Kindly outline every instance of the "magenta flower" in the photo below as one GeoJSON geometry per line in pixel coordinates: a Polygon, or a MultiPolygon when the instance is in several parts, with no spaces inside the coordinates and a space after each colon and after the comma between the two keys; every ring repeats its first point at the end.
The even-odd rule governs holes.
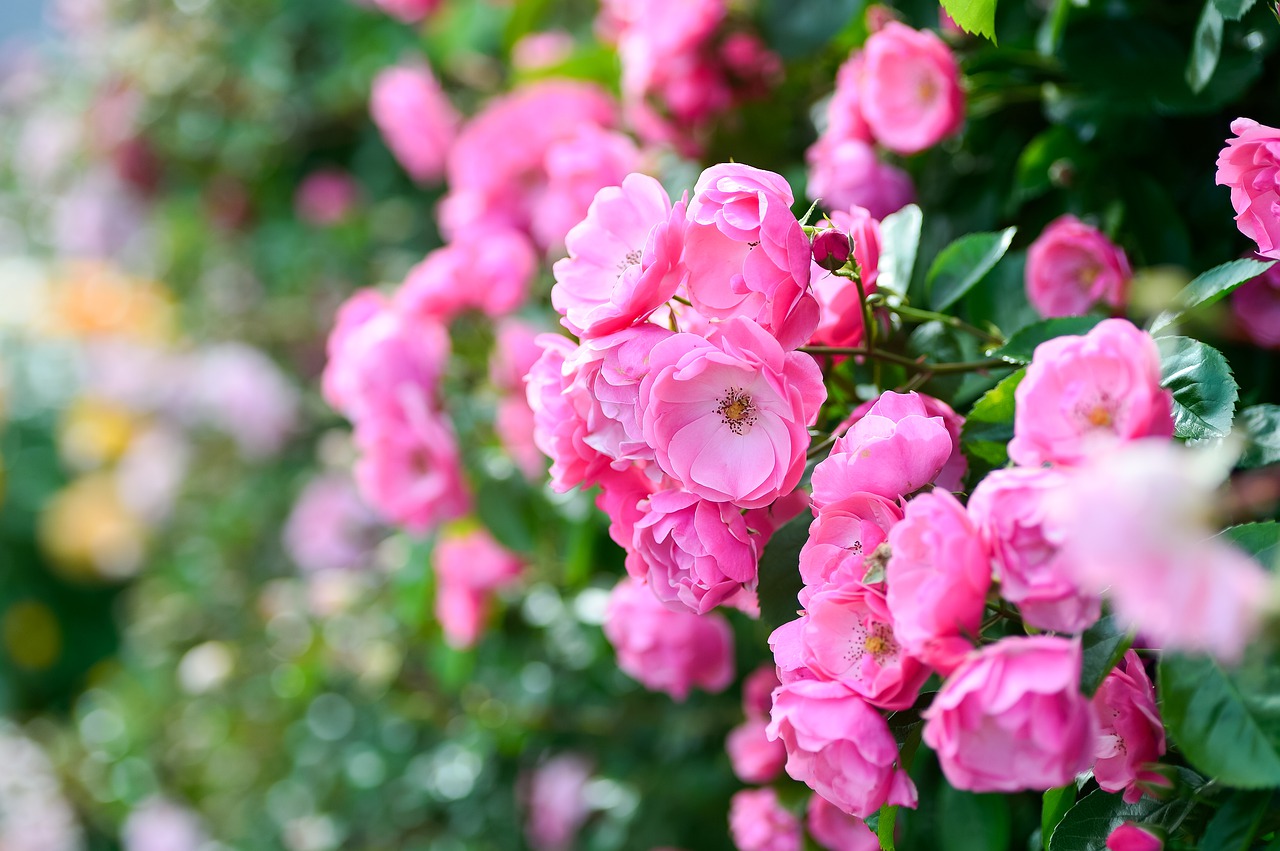
{"type": "Polygon", "coordinates": [[[512,313],[524,303],[538,266],[538,258],[529,240],[516,230],[491,228],[482,230],[469,231],[456,240],[431,252],[410,270],[395,297],[395,306],[409,316],[445,323],[467,309],[476,309],[493,318],[512,313]]]}
{"type": "Polygon", "coordinates": [[[519,559],[504,549],[483,528],[462,534],[443,536],[436,544],[432,554],[432,561],[437,581],[435,612],[447,642],[455,648],[472,647],[483,632],[493,591],[506,586],[517,580],[524,566],[519,559]]]}
{"type": "Polygon", "coordinates": [[[531,226],[534,239],[541,246],[558,246],[563,244],[569,231],[584,219],[595,196],[602,187],[614,186],[624,181],[626,176],[643,168],[646,161],[630,136],[587,123],[575,133],[549,146],[543,162],[546,178],[545,188],[533,197],[531,226]]]}
{"type": "Polygon", "coordinates": [[[1165,777],[1149,767],[1166,751],[1165,731],[1156,704],[1155,690],[1136,652],[1129,650],[1119,665],[1108,674],[1092,700],[1100,724],[1100,734],[1096,743],[1094,774],[1101,788],[1109,792],[1124,792],[1125,803],[1136,803],[1142,796],[1145,786],[1160,786],[1168,783],[1165,777]]]}
{"type": "Polygon", "coordinates": [[[861,819],[843,812],[820,795],[812,795],[806,810],[806,824],[813,839],[829,851],[879,851],[880,845],[878,838],[861,819]]]}
{"type": "Polygon", "coordinates": [[[803,847],[803,837],[799,819],[782,806],[772,788],[742,789],[732,797],[728,816],[730,834],[736,847],[741,851],[800,851],[803,847]]]}
{"type": "Polygon", "coordinates": [[[583,392],[571,393],[567,392],[574,378],[572,371],[566,370],[566,359],[574,354],[575,348],[570,340],[557,334],[538,335],[537,342],[543,349],[543,353],[530,370],[526,387],[527,399],[535,420],[534,440],[539,449],[551,459],[551,486],[562,493],[579,484],[594,484],[611,460],[587,443],[588,427],[586,417],[591,405],[590,399],[583,392]]]}
{"type": "Polygon", "coordinates": [[[1216,184],[1230,186],[1232,206],[1235,210],[1237,226],[1241,232],[1257,244],[1259,254],[1272,259],[1280,259],[1280,129],[1269,127],[1243,117],[1232,122],[1231,130],[1235,137],[1228,140],[1217,161],[1216,184]]]}
{"type": "Polygon", "coordinates": [[[1270,349],[1280,349],[1280,268],[1273,267],[1261,275],[1243,284],[1232,294],[1231,305],[1235,319],[1248,338],[1256,345],[1270,349]]]}
{"type": "Polygon", "coordinates": [[[321,169],[308,174],[299,185],[295,193],[294,206],[296,215],[302,220],[314,225],[323,226],[333,225],[342,222],[353,211],[360,199],[360,187],[349,173],[338,169],[321,169]]]}
{"type": "Polygon", "coordinates": [[[1126,822],[1113,830],[1106,840],[1106,848],[1110,851],[1162,851],[1164,843],[1161,838],[1149,829],[1131,822],[1126,822]]]}
{"type": "Polygon", "coordinates": [[[1084,314],[1098,302],[1114,308],[1124,307],[1132,273],[1125,253],[1095,228],[1068,214],[1052,221],[1029,248],[1025,273],[1028,298],[1041,315],[1050,318],[1084,314]]]}
{"type": "Polygon", "coordinates": [[[933,146],[946,137],[958,132],[964,121],[965,106],[958,65],[949,47],[933,32],[915,30],[893,20],[867,39],[863,51],[863,62],[859,79],[859,102],[862,115],[878,143],[899,154],[912,154],[933,146]]]}
{"type": "Polygon", "coordinates": [[[768,738],[766,732],[768,721],[767,716],[748,717],[744,722],[731,730],[726,740],[726,748],[734,774],[746,784],[764,784],[773,781],[781,772],[787,757],[786,750],[782,743],[768,738]]]}
{"type": "Polygon", "coordinates": [[[687,333],[674,334],[656,345],[650,355],[651,369],[641,384],[640,403],[645,441],[654,448],[656,464],[689,491],[705,499],[750,508],[759,508],[792,491],[800,480],[810,439],[806,428],[813,424],[826,393],[818,367],[809,355],[787,351],[755,322],[735,317],[716,325],[708,339],[687,333]]]}
{"type": "Polygon", "coordinates": [[[421,183],[437,181],[444,173],[446,160],[458,130],[459,116],[428,67],[419,64],[396,66],[383,71],[374,79],[370,100],[370,111],[374,121],[395,158],[413,179],[421,183]]]}
{"type": "Polygon", "coordinates": [[[916,193],[911,177],[899,168],[882,162],[878,159],[874,148],[869,142],[854,138],[839,140],[823,135],[806,153],[808,168],[808,192],[811,197],[818,197],[831,206],[842,209],[856,206],[865,207],[875,219],[882,219],[916,200],[916,193]]]}
{"type": "Polygon", "coordinates": [[[801,603],[806,605],[809,589],[829,584],[842,585],[861,582],[866,572],[865,559],[887,540],[889,531],[903,516],[902,510],[894,501],[869,493],[856,493],[850,496],[822,507],[809,529],[809,536],[801,550],[799,558],[799,570],[806,587],[801,593],[801,603]]]}

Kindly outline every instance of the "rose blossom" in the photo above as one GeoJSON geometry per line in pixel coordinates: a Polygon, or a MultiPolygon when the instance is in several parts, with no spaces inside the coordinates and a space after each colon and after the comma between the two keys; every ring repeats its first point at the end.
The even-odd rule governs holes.
{"type": "Polygon", "coordinates": [[[1047,525],[1051,523],[1049,515],[1057,491],[1065,485],[1067,477],[1058,470],[1042,468],[1009,468],[995,470],[981,481],[970,497],[968,511],[991,553],[994,571],[1002,597],[1018,605],[1025,622],[1040,629],[1064,632],[1081,632],[1094,623],[1100,615],[1100,597],[1080,591],[1047,525]]]}
{"type": "Polygon", "coordinates": [[[1280,350],[1280,266],[1273,266],[1265,272],[1240,286],[1231,296],[1231,306],[1235,318],[1247,337],[1260,347],[1280,350]]]}
{"type": "Polygon", "coordinates": [[[736,847],[741,851],[800,851],[803,847],[803,838],[799,819],[781,805],[774,790],[770,788],[740,790],[732,797],[728,816],[730,833],[736,847]]]}
{"type": "Polygon", "coordinates": [[[370,109],[373,120],[396,159],[410,176],[420,183],[438,180],[444,173],[446,158],[454,141],[459,122],[458,115],[429,68],[423,64],[394,66],[381,72],[374,78],[370,101],[370,109]]]}
{"type": "Polygon", "coordinates": [[[1153,337],[1124,319],[1104,320],[1084,336],[1062,336],[1038,345],[1024,378],[1015,391],[1014,437],[1008,444],[1009,457],[1021,466],[1038,466],[1044,463],[1077,464],[1099,449],[1120,442],[1148,436],[1170,437],[1173,433],[1170,392],[1161,388],[1160,356],[1153,337]]]}
{"type": "Polygon", "coordinates": [[[360,198],[360,186],[349,173],[339,169],[321,169],[308,174],[298,186],[294,200],[295,214],[302,220],[314,225],[325,226],[340,223],[352,212],[360,198]]]}
{"type": "Polygon", "coordinates": [[[600,492],[596,495],[595,505],[610,518],[609,534],[616,544],[629,551],[633,544],[635,524],[647,515],[641,506],[658,488],[660,484],[650,473],[653,467],[636,464],[632,464],[621,470],[609,466],[601,470],[599,476],[600,492]]]}
{"type": "Polygon", "coordinates": [[[418,23],[434,12],[443,0],[372,0],[375,4],[388,14],[406,23],[418,23]]]}
{"type": "MultiPolygon", "coordinates": [[[[856,346],[861,344],[864,336],[863,313],[857,285],[850,279],[816,270],[811,277],[811,286],[821,308],[821,318],[812,342],[833,346],[856,346]]],[[[876,291],[880,250],[880,223],[863,207],[854,206],[848,212],[836,211],[830,214],[830,221],[837,233],[846,234],[852,243],[852,257],[858,268],[864,293],[868,295],[876,291]]]]}
{"type": "Polygon", "coordinates": [[[622,133],[588,124],[578,129],[576,133],[558,141],[548,148],[543,164],[546,176],[545,187],[532,198],[532,229],[534,238],[540,245],[557,246],[563,243],[568,232],[584,218],[594,197],[601,188],[616,185],[625,180],[625,176],[643,169],[644,160],[634,141],[622,133]]]}
{"type": "Polygon", "coordinates": [[[573,845],[578,832],[590,815],[591,807],[584,793],[593,773],[592,764],[579,754],[568,753],[557,755],[543,762],[524,778],[520,788],[525,809],[525,832],[531,847],[539,851],[568,851],[573,845]]]}
{"type": "Polygon", "coordinates": [[[921,395],[914,392],[902,394],[887,390],[875,402],[833,445],[829,456],[818,464],[813,473],[813,504],[820,510],[827,504],[859,492],[867,492],[894,499],[911,493],[933,481],[953,453],[953,442],[942,416],[928,413],[921,395]]]}
{"type": "Polygon", "coordinates": [[[1051,222],[1028,249],[1025,277],[1028,298],[1039,313],[1046,318],[1082,315],[1100,301],[1116,309],[1124,306],[1132,273],[1125,253],[1096,228],[1070,215],[1063,215],[1051,222]]]}
{"type": "Polygon", "coordinates": [[[813,795],[810,799],[806,812],[807,827],[814,840],[830,851],[879,851],[880,845],[878,838],[860,818],[846,814],[819,795],[813,795]]]}
{"type": "Polygon", "coordinates": [[[332,570],[358,570],[371,565],[373,545],[376,541],[376,516],[359,497],[351,481],[345,475],[330,473],[313,478],[300,493],[285,523],[282,539],[285,550],[300,569],[309,573],[332,570]]]}
{"type": "MultiPolygon", "coordinates": [[[[866,572],[865,561],[888,537],[889,530],[903,517],[902,509],[889,499],[869,493],[857,493],[823,506],[810,526],[809,535],[799,554],[799,570],[806,588],[831,584],[837,585],[861,582],[866,572]]],[[[808,601],[802,591],[802,604],[808,601]]]]}
{"type": "Polygon", "coordinates": [[[427,320],[446,322],[469,307],[477,309],[491,317],[505,316],[523,304],[537,269],[538,259],[530,242],[517,231],[498,228],[489,228],[482,231],[469,232],[461,238],[431,252],[410,270],[395,297],[395,306],[407,315],[427,320]]]}
{"type": "Polygon", "coordinates": [[[907,504],[904,519],[892,528],[888,536],[891,554],[886,570],[888,607],[893,619],[895,636],[906,650],[946,675],[972,648],[967,636],[976,636],[980,628],[990,576],[989,559],[985,545],[960,504],[950,493],[936,490],[916,497],[907,504]]]}
{"type": "Polygon", "coordinates": [[[1024,790],[1045,790],[1073,782],[1076,775],[1090,767],[1097,729],[1089,701],[1079,691],[1082,657],[1079,643],[1065,638],[1040,636],[1005,638],[974,653],[950,675],[926,712],[923,739],[937,754],[944,774],[954,788],[976,792],[1012,792],[1024,790]]]}
{"type": "Polygon", "coordinates": [[[713,693],[722,691],[733,681],[733,635],[727,621],[715,614],[702,615],[667,609],[641,582],[625,577],[613,590],[605,614],[604,633],[617,652],[619,668],[651,690],[665,692],[678,701],[684,701],[693,685],[713,693]]]}
{"type": "Polygon", "coordinates": [[[1101,726],[1095,752],[1094,775],[1102,789],[1109,792],[1124,792],[1125,803],[1135,803],[1142,797],[1144,784],[1163,785],[1166,781],[1162,775],[1145,767],[1165,753],[1166,748],[1164,728],[1156,704],[1155,690],[1136,652],[1128,650],[1120,664],[1107,675],[1093,698],[1093,704],[1101,726]]]}
{"type": "Polygon", "coordinates": [[[863,71],[864,60],[862,51],[856,51],[837,69],[833,93],[826,109],[826,126],[822,132],[822,138],[828,143],[837,143],[853,139],[868,144],[875,142],[872,133],[863,116],[860,94],[860,83],[863,71]]]}
{"type": "Polygon", "coordinates": [[[1110,851],[1161,851],[1164,846],[1163,840],[1150,830],[1131,822],[1125,822],[1113,830],[1106,840],[1106,848],[1110,851]]]}
{"type": "Polygon", "coordinates": [[[786,351],[755,322],[734,317],[716,325],[707,339],[688,333],[674,334],[656,345],[650,356],[651,370],[641,383],[640,402],[644,440],[655,449],[656,464],[685,488],[702,498],[749,508],[762,507],[793,490],[801,477],[810,440],[807,427],[813,424],[826,393],[817,364],[806,354],[786,351]]]}
{"type": "Polygon", "coordinates": [[[643,320],[675,294],[689,272],[680,262],[685,226],[684,202],[672,205],[665,190],[657,180],[644,174],[629,174],[619,187],[602,188],[592,201],[586,219],[572,228],[565,240],[570,255],[554,264],[556,283],[551,292],[553,305],[563,316],[562,325],[583,338],[607,335],[643,320]]]}
{"type": "Polygon", "coordinates": [[[574,376],[565,374],[566,358],[573,355],[575,348],[571,341],[557,334],[542,334],[536,338],[544,352],[530,370],[526,387],[528,403],[535,417],[534,441],[538,448],[551,459],[551,487],[561,493],[579,484],[592,485],[608,467],[610,459],[587,444],[588,429],[585,417],[591,403],[583,392],[567,393],[574,376]]]}
{"type": "Polygon", "coordinates": [[[859,101],[863,117],[878,142],[897,154],[911,154],[924,150],[959,130],[964,120],[965,106],[958,65],[950,49],[935,33],[918,31],[893,20],[868,38],[863,49],[863,62],[859,82],[859,101]]]}
{"type": "Polygon", "coordinates": [[[1258,254],[1271,259],[1280,259],[1280,130],[1260,124],[1253,120],[1241,117],[1231,123],[1231,131],[1236,137],[1228,140],[1217,161],[1216,184],[1230,186],[1231,201],[1239,230],[1258,245],[1258,254]]]}
{"type": "Polygon", "coordinates": [[[768,720],[766,716],[751,717],[731,730],[726,740],[726,748],[735,775],[746,784],[763,784],[771,782],[781,772],[786,759],[786,751],[781,742],[769,739],[766,734],[768,720]]]}
{"type": "Polygon", "coordinates": [[[743,685],[743,712],[747,717],[768,715],[772,706],[772,691],[780,684],[773,665],[765,664],[758,668],[745,678],[743,685]]]}
{"type": "Polygon", "coordinates": [[[899,757],[898,748],[884,718],[859,696],[840,683],[800,680],[783,685],[774,692],[774,703],[768,735],[783,740],[788,754],[786,769],[791,778],[802,781],[845,813],[865,818],[886,803],[915,808],[917,791],[907,773],[895,764],[899,757]]]}
{"type": "Polygon", "coordinates": [[[497,544],[487,532],[478,529],[464,534],[443,536],[435,546],[432,559],[438,585],[435,603],[435,611],[448,643],[455,648],[466,648],[474,645],[482,633],[492,592],[513,582],[519,575],[523,566],[520,560],[497,544]]]}
{"type": "Polygon", "coordinates": [[[821,198],[825,203],[837,208],[860,206],[867,209],[873,217],[880,220],[915,201],[916,195],[911,177],[906,172],[878,160],[874,147],[870,143],[857,139],[836,140],[823,136],[805,152],[808,169],[808,195],[821,198]]]}

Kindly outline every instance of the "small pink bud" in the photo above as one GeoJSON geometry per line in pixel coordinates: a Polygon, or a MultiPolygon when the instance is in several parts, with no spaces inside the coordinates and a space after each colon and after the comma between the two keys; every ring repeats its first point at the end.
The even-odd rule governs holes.
{"type": "Polygon", "coordinates": [[[849,235],[836,229],[829,229],[819,232],[813,237],[812,246],[812,255],[816,264],[824,269],[834,272],[844,267],[852,255],[852,241],[849,235]]]}
{"type": "Polygon", "coordinates": [[[1147,829],[1132,822],[1126,822],[1112,832],[1106,841],[1106,848],[1110,851],[1162,851],[1164,843],[1162,839],[1147,829]]]}

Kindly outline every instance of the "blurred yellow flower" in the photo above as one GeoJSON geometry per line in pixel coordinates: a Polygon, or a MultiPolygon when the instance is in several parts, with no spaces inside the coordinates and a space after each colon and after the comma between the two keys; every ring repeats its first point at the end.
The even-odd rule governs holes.
{"type": "Polygon", "coordinates": [[[67,264],[51,283],[48,319],[48,332],[79,337],[118,336],[149,342],[165,342],[171,340],[174,329],[174,306],[171,294],[159,283],[127,275],[110,264],[87,261],[78,261],[67,264]]]}
{"type": "Polygon", "coordinates": [[[126,451],[134,436],[138,433],[139,419],[134,413],[123,407],[107,401],[90,397],[84,397],[74,401],[63,413],[58,442],[61,455],[70,466],[79,470],[96,469],[117,461],[126,451]]]}
{"type": "Polygon", "coordinates": [[[67,486],[48,502],[40,516],[38,533],[41,546],[59,572],[72,579],[121,579],[134,575],[140,567],[145,539],[145,527],[142,521],[129,510],[122,500],[114,477],[104,471],[81,477],[67,486]]]}

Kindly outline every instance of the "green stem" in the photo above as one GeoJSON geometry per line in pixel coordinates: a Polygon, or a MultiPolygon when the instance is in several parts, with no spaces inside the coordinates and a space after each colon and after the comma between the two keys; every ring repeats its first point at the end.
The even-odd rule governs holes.
{"type": "MultiPolygon", "coordinates": [[[[874,352],[876,341],[876,329],[874,325],[873,311],[863,284],[860,270],[856,265],[851,271],[841,270],[835,274],[852,279],[857,289],[864,322],[864,337],[868,352],[874,352]]],[[[881,390],[881,373],[879,361],[873,360],[872,368],[873,374],[873,381],[878,394],[881,390]]]]}
{"type": "Polygon", "coordinates": [[[1001,335],[991,333],[965,322],[957,317],[932,311],[915,308],[905,305],[886,305],[890,311],[904,318],[917,320],[923,322],[936,321],[960,331],[970,334],[993,346],[1002,346],[1006,341],[1001,335]]]}
{"type": "Polygon", "coordinates": [[[861,347],[804,346],[797,350],[812,355],[835,355],[868,357],[894,363],[915,371],[936,374],[953,374],[971,372],[1000,368],[1013,368],[1011,363],[1001,358],[993,358],[980,361],[948,363],[932,363],[914,359],[882,350],[872,350],[861,347]]]}
{"type": "MultiPolygon", "coordinates": [[[[899,806],[885,804],[880,810],[877,828],[877,834],[882,851],[896,851],[894,831],[899,806]]],[[[908,773],[920,743],[923,725],[917,725],[912,729],[902,747],[898,762],[900,770],[908,773]]]]}

